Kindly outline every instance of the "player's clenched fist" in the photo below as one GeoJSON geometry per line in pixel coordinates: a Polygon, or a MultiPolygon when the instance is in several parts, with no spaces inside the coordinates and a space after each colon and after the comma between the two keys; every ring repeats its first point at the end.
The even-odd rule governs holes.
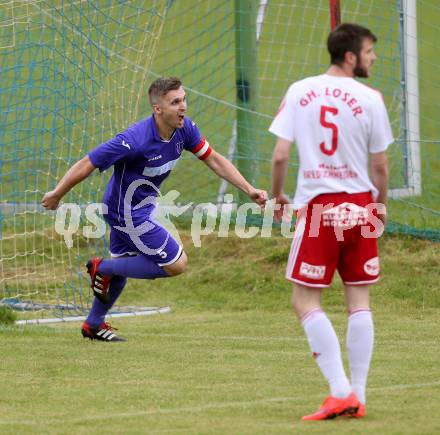
{"type": "Polygon", "coordinates": [[[49,210],[53,210],[57,209],[58,206],[61,198],[54,192],[56,191],[48,191],[43,197],[41,202],[44,208],[45,208],[49,210]]]}
{"type": "Polygon", "coordinates": [[[266,191],[257,189],[255,189],[249,193],[249,197],[257,204],[263,209],[265,205],[268,198],[268,195],[266,191]]]}

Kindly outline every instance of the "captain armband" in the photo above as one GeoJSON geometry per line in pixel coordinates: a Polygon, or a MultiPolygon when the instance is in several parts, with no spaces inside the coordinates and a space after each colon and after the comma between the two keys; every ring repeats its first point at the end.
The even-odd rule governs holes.
{"type": "Polygon", "coordinates": [[[204,138],[203,137],[201,141],[192,151],[192,153],[201,160],[205,160],[211,154],[213,150],[208,141],[204,138]]]}

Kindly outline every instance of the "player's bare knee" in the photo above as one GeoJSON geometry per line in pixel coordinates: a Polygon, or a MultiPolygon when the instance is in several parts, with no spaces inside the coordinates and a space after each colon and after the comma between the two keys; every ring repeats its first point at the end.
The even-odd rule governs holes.
{"type": "Polygon", "coordinates": [[[303,312],[304,308],[300,298],[296,297],[295,293],[293,293],[291,299],[291,305],[293,310],[299,319],[300,317],[301,319],[303,312]]]}
{"type": "Polygon", "coordinates": [[[298,287],[297,285],[294,285],[292,294],[291,299],[291,305],[294,311],[297,313],[302,310],[304,303],[305,299],[302,291],[298,287]]]}
{"type": "Polygon", "coordinates": [[[294,284],[293,289],[292,295],[291,302],[292,307],[298,318],[301,319],[308,313],[317,309],[321,309],[320,301],[322,290],[303,286],[304,285],[294,284]]]}
{"type": "Polygon", "coordinates": [[[185,252],[182,252],[182,254],[178,260],[172,264],[167,266],[163,267],[166,273],[171,276],[176,276],[181,274],[185,272],[188,260],[185,252]]]}

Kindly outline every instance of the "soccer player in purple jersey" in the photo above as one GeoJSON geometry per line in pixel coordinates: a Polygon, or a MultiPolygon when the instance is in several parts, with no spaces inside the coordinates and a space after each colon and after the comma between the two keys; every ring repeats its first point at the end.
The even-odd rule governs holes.
{"type": "Polygon", "coordinates": [[[231,162],[215,151],[201,134],[195,123],[186,116],[187,105],[185,92],[179,79],[174,77],[156,79],[151,85],[148,92],[153,114],[131,126],[126,130],[94,149],[71,167],[53,190],[46,193],[41,204],[47,209],[55,211],[64,195],[98,168],[101,172],[113,166],[114,171],[106,189],[103,200],[108,209],[105,219],[110,227],[110,252],[112,259],[92,258],[87,262],[87,269],[91,277],[91,286],[95,296],[90,313],[82,326],[82,335],[87,338],[105,341],[123,341],[105,321],[105,316],[120,295],[128,278],[151,279],[174,276],[183,273],[187,264],[187,257],[182,248],[166,229],[153,220],[152,215],[155,208],[154,198],[158,195],[161,183],[166,179],[178,161],[184,149],[191,152],[202,161],[215,173],[248,195],[250,199],[263,207],[267,198],[266,192],[255,188],[249,184],[231,162]]]}

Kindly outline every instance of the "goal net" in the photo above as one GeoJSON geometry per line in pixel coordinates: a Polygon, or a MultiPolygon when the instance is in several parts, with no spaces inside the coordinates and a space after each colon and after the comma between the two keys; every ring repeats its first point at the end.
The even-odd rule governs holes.
{"type": "MultiPolygon", "coordinates": [[[[83,267],[89,256],[106,253],[106,238],[88,239],[82,235],[84,208],[78,225],[79,231],[70,247],[54,229],[54,212],[44,212],[40,205],[42,195],[53,188],[69,167],[90,150],[148,112],[144,91],[148,86],[148,74],[163,27],[169,1],[164,0],[126,1],[0,0],[0,68],[1,72],[0,117],[0,299],[12,306],[24,310],[44,310],[51,307],[60,315],[85,313],[92,297],[83,267]]],[[[108,176],[93,175],[65,197],[64,202],[77,204],[100,203],[108,176]]]]}
{"type": "MultiPolygon", "coordinates": [[[[158,76],[175,75],[182,78],[188,95],[188,113],[215,148],[240,166],[250,161],[248,177],[260,187],[270,189],[270,161],[275,138],[266,131],[290,83],[309,75],[322,73],[328,66],[326,38],[330,29],[330,1],[255,0],[249,10],[249,2],[238,0],[69,0],[0,0],[0,69],[1,75],[0,112],[0,298],[36,307],[55,306],[61,315],[82,313],[90,306],[91,296],[83,265],[92,254],[107,255],[107,238],[86,238],[82,229],[88,224],[84,214],[85,205],[100,202],[109,174],[94,174],[65,197],[63,202],[79,204],[82,214],[70,248],[54,228],[54,213],[43,211],[39,204],[44,193],[52,188],[70,166],[92,148],[150,113],[147,97],[148,84],[158,76]],[[237,96],[237,76],[239,70],[253,69],[256,95],[254,106],[243,106],[237,96]],[[237,16],[249,14],[254,25],[240,31],[251,31],[254,44],[251,55],[237,41],[237,16]],[[243,129],[237,121],[239,113],[247,113],[249,121],[246,146],[239,146],[243,129]],[[237,65],[243,54],[248,64],[237,65]]],[[[369,84],[382,92],[390,115],[395,141],[389,151],[390,171],[390,230],[440,240],[440,124],[437,120],[440,100],[439,65],[435,60],[440,7],[435,0],[411,1],[341,0],[341,21],[361,23],[378,35],[377,60],[369,84]]],[[[221,182],[190,155],[185,155],[163,187],[164,191],[177,190],[179,203],[223,202],[227,192],[237,199],[237,191],[221,182]]],[[[293,152],[286,191],[294,193],[298,162],[293,152]]]]}
{"type": "MultiPolygon", "coordinates": [[[[218,150],[239,165],[242,160],[253,160],[250,176],[260,187],[269,188],[270,162],[274,139],[267,130],[285,92],[292,82],[310,75],[323,73],[329,64],[326,41],[331,24],[329,0],[288,2],[282,0],[256,1],[251,13],[245,7],[246,1],[225,1],[175,2],[168,12],[166,23],[152,67],[157,74],[177,74],[183,78],[189,98],[189,113],[218,150]],[[237,7],[240,14],[252,13],[255,20],[256,63],[251,63],[257,70],[257,96],[254,110],[243,108],[238,104],[236,84],[237,72],[237,47],[236,43],[237,7]],[[247,111],[253,119],[251,125],[253,139],[245,153],[237,146],[236,119],[239,111],[247,111]],[[193,15],[194,3],[198,13],[193,15]]],[[[440,88],[434,78],[440,67],[434,62],[440,7],[435,1],[400,0],[396,2],[341,0],[341,20],[347,22],[356,22],[371,28],[378,37],[377,54],[372,76],[366,83],[382,92],[390,117],[395,141],[388,151],[390,171],[390,220],[387,231],[405,233],[436,240],[440,239],[439,185],[440,175],[438,171],[440,127],[435,116],[440,88]]],[[[209,171],[199,172],[197,163],[188,158],[188,162],[178,168],[166,187],[180,190],[182,202],[197,201],[222,201],[225,193],[237,194],[236,190],[221,183],[209,171]],[[198,188],[195,190],[190,182],[192,173],[197,173],[198,188]]],[[[294,193],[298,163],[293,152],[286,191],[294,193]]]]}

